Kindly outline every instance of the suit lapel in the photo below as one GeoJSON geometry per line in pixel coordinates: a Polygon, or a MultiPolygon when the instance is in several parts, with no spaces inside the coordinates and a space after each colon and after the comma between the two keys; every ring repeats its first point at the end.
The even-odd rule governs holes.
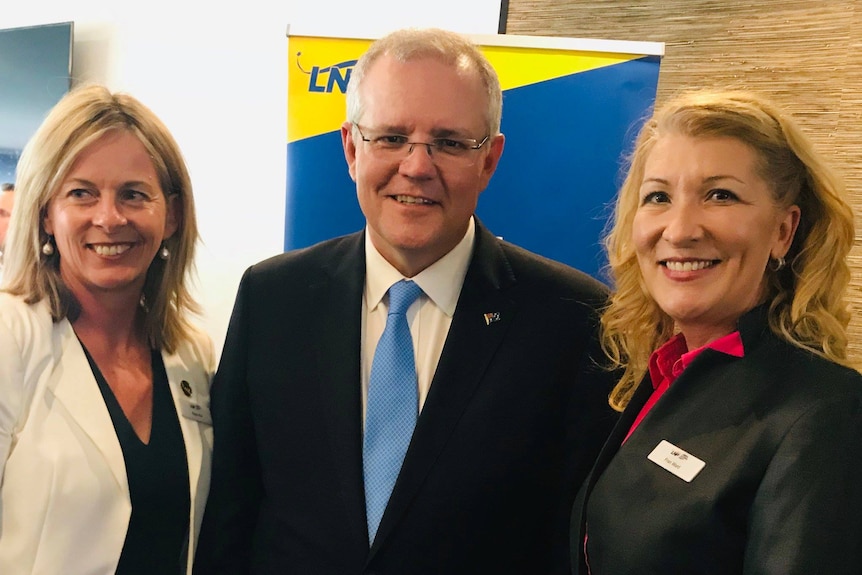
{"type": "Polygon", "coordinates": [[[103,455],[117,482],[118,488],[123,495],[129,497],[128,484],[122,451],[109,413],[83,349],[68,320],[64,320],[55,325],[53,332],[55,356],[55,362],[62,368],[55,370],[48,385],[56,398],[65,408],[69,415],[97,447],[103,455]]]}
{"type": "Polygon", "coordinates": [[[315,279],[309,287],[313,305],[320,317],[310,325],[315,342],[322,404],[334,462],[338,469],[341,492],[346,508],[351,531],[367,545],[367,535],[362,458],[362,437],[360,369],[361,306],[365,272],[364,234],[360,232],[347,238],[344,245],[338,247],[324,267],[327,272],[325,277],[315,279]]]}
{"type": "MultiPolygon", "coordinates": [[[[583,537],[586,518],[585,509],[591,493],[596,483],[621,447],[623,441],[641,410],[653,392],[653,388],[649,377],[645,376],[635,391],[627,407],[616,424],[601,450],[583,488],[583,492],[576,501],[576,508],[580,518],[580,532],[583,537]]],[[[579,554],[583,554],[583,549],[579,545],[579,554]]]]}
{"type": "Polygon", "coordinates": [[[653,388],[649,377],[645,376],[636,389],[627,407],[612,431],[597,459],[591,479],[591,484],[602,473],[622,445],[623,441],[641,410],[653,393],[653,388]]]}
{"type": "MultiPolygon", "coordinates": [[[[192,533],[193,537],[197,533],[198,523],[203,513],[204,501],[198,494],[205,494],[208,490],[211,455],[211,443],[204,449],[204,430],[209,428],[211,421],[202,424],[183,414],[183,404],[197,403],[204,406],[209,406],[209,385],[212,375],[208,370],[212,366],[203,366],[182,351],[187,351],[188,343],[182,343],[180,348],[173,355],[162,351],[162,356],[172,397],[183,437],[188,465],[192,516],[195,521],[195,528],[192,533]]],[[[191,546],[196,542],[190,541],[191,546]]]]}
{"type": "Polygon", "coordinates": [[[455,426],[471,400],[491,360],[508,330],[516,311],[516,303],[505,296],[505,290],[516,281],[496,238],[477,222],[475,247],[449,332],[431,386],[395,487],[379,527],[371,555],[382,545],[418,492],[426,476],[446,444],[455,426]],[[484,314],[496,314],[487,318],[484,314]]]}

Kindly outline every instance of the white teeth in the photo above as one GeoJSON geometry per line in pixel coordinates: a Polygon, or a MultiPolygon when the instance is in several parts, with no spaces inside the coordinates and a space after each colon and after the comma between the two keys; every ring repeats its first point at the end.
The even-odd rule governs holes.
{"type": "Polygon", "coordinates": [[[98,255],[105,256],[113,256],[121,254],[127,251],[131,246],[127,244],[121,244],[117,245],[93,245],[93,249],[98,255]]]}
{"type": "Polygon", "coordinates": [[[413,204],[431,204],[432,202],[424,199],[410,196],[402,195],[398,195],[394,197],[398,201],[402,203],[413,204]]]}
{"type": "Polygon", "coordinates": [[[671,271],[684,272],[695,271],[707,268],[713,266],[713,261],[704,260],[700,261],[684,261],[686,262],[669,261],[665,262],[666,267],[671,271]]]}

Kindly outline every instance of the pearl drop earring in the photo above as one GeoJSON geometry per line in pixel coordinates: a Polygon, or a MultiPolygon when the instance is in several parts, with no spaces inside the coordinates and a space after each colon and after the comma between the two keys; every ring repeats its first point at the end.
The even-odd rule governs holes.
{"type": "Polygon", "coordinates": [[[46,256],[50,256],[55,253],[55,249],[52,241],[52,237],[50,235],[41,248],[41,252],[46,256]]]}

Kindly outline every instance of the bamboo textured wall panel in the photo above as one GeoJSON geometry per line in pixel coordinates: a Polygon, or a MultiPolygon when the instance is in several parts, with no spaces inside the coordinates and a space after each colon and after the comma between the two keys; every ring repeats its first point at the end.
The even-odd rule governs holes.
{"type": "Polygon", "coordinates": [[[862,0],[765,0],[754,2],[702,0],[657,0],[637,2],[617,0],[509,0],[507,33],[515,34],[664,42],[666,47],[660,73],[657,99],[659,104],[679,90],[703,87],[728,87],[748,89],[767,94],[793,114],[821,152],[825,153],[845,180],[856,217],[856,241],[849,260],[853,275],[849,296],[854,313],[850,326],[851,356],[862,361],[862,149],[862,0]]]}

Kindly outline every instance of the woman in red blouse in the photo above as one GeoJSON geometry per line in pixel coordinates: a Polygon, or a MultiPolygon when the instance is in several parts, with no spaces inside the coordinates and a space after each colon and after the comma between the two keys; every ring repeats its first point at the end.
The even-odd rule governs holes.
{"type": "Polygon", "coordinates": [[[759,95],[741,92],[694,92],[679,96],[656,112],[642,130],[617,202],[614,224],[606,243],[617,292],[602,319],[605,349],[624,374],[609,399],[623,415],[580,494],[572,517],[572,555],[574,572],[596,575],[643,573],[727,574],[858,573],[862,560],[862,376],[849,365],[846,329],[850,316],[844,296],[850,276],[846,260],[854,239],[853,217],[842,186],[791,119],[759,95]]]}

